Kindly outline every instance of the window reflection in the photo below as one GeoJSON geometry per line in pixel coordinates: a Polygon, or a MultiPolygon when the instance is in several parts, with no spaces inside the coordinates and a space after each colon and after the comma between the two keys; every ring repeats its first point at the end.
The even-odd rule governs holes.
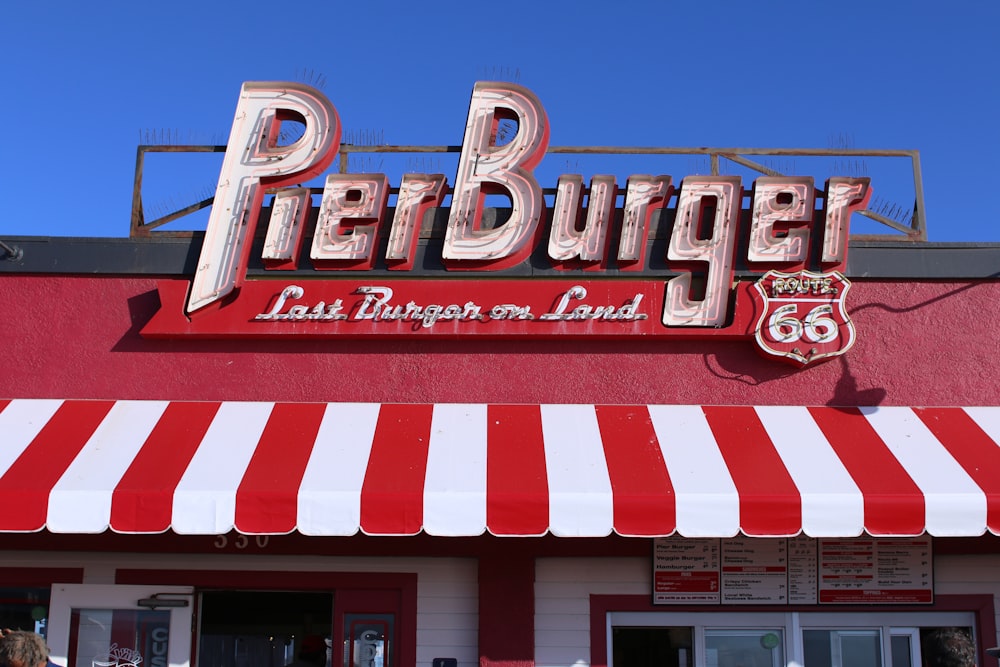
{"type": "Polygon", "coordinates": [[[74,667],[168,667],[170,611],[160,610],[108,609],[73,609],[71,613],[71,629],[68,664],[74,667]]]}
{"type": "Polygon", "coordinates": [[[779,667],[784,664],[782,634],[781,629],[753,630],[705,629],[705,667],[779,667]]]}

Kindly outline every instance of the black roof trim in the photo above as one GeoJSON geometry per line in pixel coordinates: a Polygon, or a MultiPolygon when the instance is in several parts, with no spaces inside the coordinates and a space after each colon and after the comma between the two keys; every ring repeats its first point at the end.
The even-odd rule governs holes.
{"type": "Polygon", "coordinates": [[[19,259],[13,259],[6,253],[0,250],[0,273],[39,274],[161,275],[170,276],[194,274],[203,237],[199,237],[169,237],[142,239],[91,237],[10,237],[3,239],[6,246],[19,251],[19,259]]]}
{"type": "MultiPolygon", "coordinates": [[[[6,247],[17,252],[12,256],[0,246],[0,274],[73,274],[173,276],[194,275],[203,235],[198,234],[192,237],[156,237],[144,239],[128,239],[97,237],[10,237],[2,239],[6,247]]],[[[856,241],[851,243],[846,274],[853,279],[985,279],[1000,278],[1000,243],[956,243],[870,242],[856,241]]]]}

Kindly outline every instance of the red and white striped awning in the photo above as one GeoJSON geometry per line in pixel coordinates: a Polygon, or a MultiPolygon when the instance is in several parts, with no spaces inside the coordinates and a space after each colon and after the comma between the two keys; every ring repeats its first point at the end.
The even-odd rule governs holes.
{"type": "Polygon", "coordinates": [[[902,535],[973,536],[1000,529],[1000,408],[874,408],[573,405],[397,404],[37,400],[0,401],[0,531],[49,531],[56,533],[137,533],[220,534],[235,530],[248,534],[409,535],[422,531],[438,536],[511,535],[605,536],[612,532],[632,536],[790,536],[802,532],[811,536],[902,535]]]}

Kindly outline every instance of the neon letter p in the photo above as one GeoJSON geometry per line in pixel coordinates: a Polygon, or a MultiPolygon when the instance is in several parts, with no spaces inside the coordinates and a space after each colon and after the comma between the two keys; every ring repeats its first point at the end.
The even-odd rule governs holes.
{"type": "Polygon", "coordinates": [[[233,291],[241,277],[237,275],[238,267],[245,266],[263,197],[266,188],[302,182],[326,170],[339,150],[340,126],[337,111],[326,97],[311,87],[302,84],[275,82],[248,82],[243,85],[225,155],[200,257],[188,301],[188,312],[193,312],[222,298],[233,291]],[[278,145],[280,127],[283,120],[297,120],[305,124],[304,134],[290,145],[278,145]]]}

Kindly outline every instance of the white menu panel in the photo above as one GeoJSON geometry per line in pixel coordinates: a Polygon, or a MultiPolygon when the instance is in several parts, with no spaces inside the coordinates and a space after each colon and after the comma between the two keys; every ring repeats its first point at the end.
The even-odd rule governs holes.
{"type": "Polygon", "coordinates": [[[846,604],[865,603],[898,604],[933,603],[933,572],[931,538],[874,539],[866,538],[820,541],[819,566],[819,603],[846,604]]]}
{"type": "Polygon", "coordinates": [[[928,604],[933,602],[933,558],[931,538],[868,538],[816,539],[801,536],[793,538],[764,538],[690,539],[679,537],[654,539],[653,604],[796,604],[928,604]]]}
{"type": "Polygon", "coordinates": [[[788,603],[793,604],[816,604],[818,600],[818,582],[817,559],[818,549],[817,540],[801,535],[794,538],[788,539],[788,603]]]}
{"type": "Polygon", "coordinates": [[[787,543],[786,539],[758,539],[742,537],[722,540],[721,576],[722,603],[741,604],[785,604],[787,600],[788,586],[787,543]]]}
{"type": "Polygon", "coordinates": [[[653,604],[710,604],[720,602],[719,539],[689,539],[677,537],[654,540],[654,585],[653,604]]]}

